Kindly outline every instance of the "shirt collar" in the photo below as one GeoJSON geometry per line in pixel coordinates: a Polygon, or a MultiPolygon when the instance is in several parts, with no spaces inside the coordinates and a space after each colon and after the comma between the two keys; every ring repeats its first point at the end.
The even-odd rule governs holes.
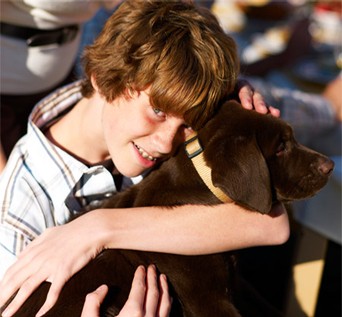
{"type": "MultiPolygon", "coordinates": [[[[118,190],[115,185],[112,173],[101,164],[89,167],[78,160],[52,143],[47,139],[42,131],[56,120],[63,114],[70,110],[82,97],[81,92],[82,81],[77,81],[58,90],[45,98],[35,107],[30,116],[28,131],[35,136],[28,140],[27,144],[30,148],[30,155],[27,159],[33,162],[45,162],[44,167],[40,166],[34,171],[34,175],[39,178],[39,182],[43,184],[47,183],[50,187],[56,181],[56,190],[61,191],[65,198],[65,203],[69,211],[77,212],[86,208],[91,209],[98,207],[101,201],[109,197],[118,190]]],[[[133,178],[124,177],[122,181],[122,189],[128,187],[141,181],[144,176],[138,176],[133,178]]]]}

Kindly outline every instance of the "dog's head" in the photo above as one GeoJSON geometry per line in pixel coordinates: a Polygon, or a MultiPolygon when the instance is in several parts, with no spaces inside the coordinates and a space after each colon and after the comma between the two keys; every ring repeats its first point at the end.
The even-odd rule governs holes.
{"type": "Polygon", "coordinates": [[[223,104],[216,116],[198,133],[204,148],[204,156],[207,164],[212,170],[212,176],[213,184],[221,189],[235,202],[249,209],[265,213],[269,212],[273,203],[277,201],[284,202],[307,198],[313,196],[326,184],[334,166],[333,162],[325,156],[307,148],[296,142],[292,128],[287,123],[278,118],[243,109],[241,105],[234,101],[230,101],[223,104]]]}

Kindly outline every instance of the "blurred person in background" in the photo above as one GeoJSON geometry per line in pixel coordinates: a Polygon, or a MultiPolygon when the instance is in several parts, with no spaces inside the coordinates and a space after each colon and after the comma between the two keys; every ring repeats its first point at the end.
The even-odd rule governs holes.
{"type": "MultiPolygon", "coordinates": [[[[327,195],[319,198],[324,209],[296,209],[292,214],[295,219],[291,226],[291,237],[285,245],[272,248],[261,247],[251,250],[244,250],[240,256],[240,272],[265,300],[280,312],[286,311],[286,301],[288,289],[292,276],[293,257],[296,253],[297,243],[301,238],[303,229],[298,220],[306,217],[317,220],[321,211],[326,220],[324,229],[328,230],[328,224],[335,223],[329,227],[339,237],[341,230],[341,185],[342,89],[341,71],[342,67],[342,8],[340,0],[289,0],[285,1],[269,0],[213,0],[212,9],[219,19],[226,32],[232,35],[238,45],[242,72],[255,89],[261,93],[267,102],[280,109],[282,118],[293,126],[297,138],[300,142],[333,158],[336,164],[334,177],[326,189],[327,195]],[[329,196],[330,202],[325,200],[329,196]]],[[[328,307],[331,315],[341,316],[341,244],[329,238],[323,277],[316,308],[315,317],[325,316],[328,307]]],[[[248,316],[259,316],[254,309],[244,314],[248,316]]],[[[308,205],[319,205],[317,200],[311,200],[308,205]]]]}
{"type": "Polygon", "coordinates": [[[79,48],[83,24],[92,18],[101,6],[111,11],[122,1],[118,0],[104,0],[88,1],[70,0],[66,1],[62,0],[57,1],[53,0],[1,0],[0,20],[1,74],[0,86],[1,100],[1,124],[0,171],[1,171],[14,145],[20,137],[26,133],[28,117],[34,105],[44,97],[61,85],[71,82],[74,78],[73,69],[79,48]]]}

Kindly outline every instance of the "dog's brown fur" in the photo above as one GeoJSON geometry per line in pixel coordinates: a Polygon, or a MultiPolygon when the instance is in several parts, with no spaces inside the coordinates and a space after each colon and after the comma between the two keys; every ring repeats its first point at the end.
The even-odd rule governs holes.
{"type": "MultiPolygon", "coordinates": [[[[212,177],[214,185],[219,187],[238,204],[248,209],[268,213],[275,201],[287,202],[312,196],[325,185],[333,168],[333,162],[326,157],[297,143],[290,126],[283,121],[268,115],[261,115],[254,111],[245,110],[233,100],[223,105],[216,116],[198,133],[207,165],[212,169],[212,177]]],[[[64,288],[57,304],[46,316],[80,316],[85,296],[102,284],[110,285],[112,291],[103,307],[110,307],[108,315],[116,314],[127,298],[134,271],[138,265],[155,263],[158,269],[167,275],[174,292],[174,302],[172,316],[201,317],[235,317],[240,316],[232,303],[231,296],[231,279],[233,275],[232,257],[227,254],[219,254],[200,256],[186,256],[122,250],[108,250],[103,252],[93,261],[70,280],[64,288]]],[[[142,183],[114,196],[108,203],[106,207],[157,206],[173,206],[185,204],[219,204],[220,202],[207,188],[198,175],[183,149],[179,149],[178,153],[152,172],[142,183]]],[[[16,316],[33,316],[45,299],[49,284],[45,282],[23,306],[16,316]]]]}

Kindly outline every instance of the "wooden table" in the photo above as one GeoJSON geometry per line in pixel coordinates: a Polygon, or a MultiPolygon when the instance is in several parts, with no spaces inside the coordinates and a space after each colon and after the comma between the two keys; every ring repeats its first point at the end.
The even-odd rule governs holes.
{"type": "Polygon", "coordinates": [[[287,303],[286,317],[314,317],[320,288],[324,266],[327,247],[329,239],[342,245],[341,230],[341,178],[342,174],[341,167],[342,162],[341,157],[331,157],[335,162],[335,169],[327,186],[315,197],[307,201],[294,204],[294,217],[301,226],[301,232],[295,255],[295,260],[293,264],[293,283],[290,287],[287,303]]]}

